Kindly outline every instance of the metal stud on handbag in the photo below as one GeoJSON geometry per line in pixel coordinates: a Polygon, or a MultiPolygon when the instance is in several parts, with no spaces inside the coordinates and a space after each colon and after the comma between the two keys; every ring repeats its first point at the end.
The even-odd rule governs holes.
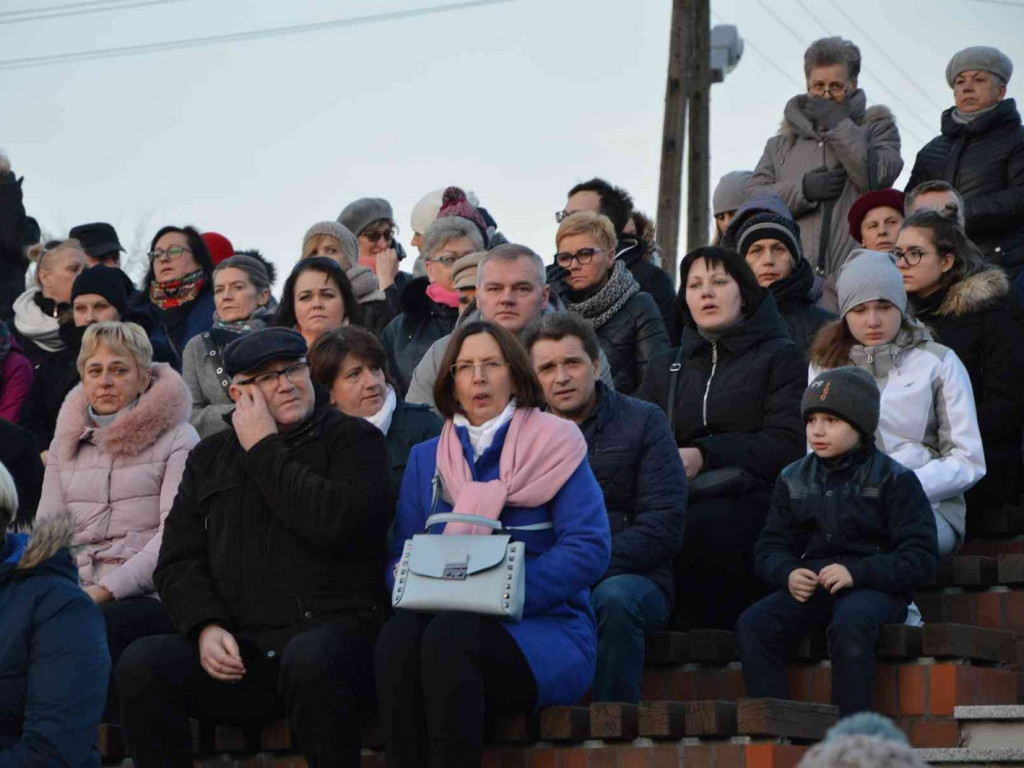
{"type": "Polygon", "coordinates": [[[441,522],[462,522],[489,527],[496,532],[489,535],[442,535],[425,533],[415,535],[406,542],[398,567],[392,597],[393,607],[418,612],[462,611],[494,616],[513,621],[521,620],[525,595],[525,543],[512,541],[512,535],[503,531],[534,531],[554,528],[551,522],[511,528],[503,527],[499,521],[471,515],[447,513],[431,515],[426,521],[425,530],[441,522]]]}

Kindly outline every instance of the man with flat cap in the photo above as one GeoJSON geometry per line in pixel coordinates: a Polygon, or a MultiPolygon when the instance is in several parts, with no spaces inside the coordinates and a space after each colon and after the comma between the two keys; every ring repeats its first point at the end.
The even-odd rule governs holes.
{"type": "Polygon", "coordinates": [[[115,229],[111,224],[104,222],[97,222],[78,225],[70,230],[69,237],[80,242],[86,254],[88,267],[92,267],[100,264],[120,268],[120,254],[124,252],[115,229]]]}
{"type": "Polygon", "coordinates": [[[174,505],[167,517],[154,582],[179,634],[148,637],[133,644],[120,659],[115,678],[122,709],[122,719],[133,766],[191,766],[190,715],[222,722],[259,724],[286,711],[296,741],[310,766],[359,766],[361,712],[373,702],[372,651],[388,600],[383,588],[387,530],[393,509],[387,448],[382,433],[367,421],[347,416],[330,407],[327,392],[312,385],[303,337],[291,329],[276,327],[255,331],[227,345],[223,355],[237,409],[226,417],[234,428],[205,438],[190,454],[174,505]]]}
{"type": "Polygon", "coordinates": [[[946,79],[954,94],[955,105],[942,113],[940,134],[919,151],[906,190],[911,191],[924,181],[941,180],[953,186],[963,198],[966,232],[990,261],[1004,268],[1012,280],[1024,271],[1024,128],[1014,99],[1005,97],[1013,66],[1011,60],[997,48],[974,46],[957,52],[946,67],[946,79]]]}

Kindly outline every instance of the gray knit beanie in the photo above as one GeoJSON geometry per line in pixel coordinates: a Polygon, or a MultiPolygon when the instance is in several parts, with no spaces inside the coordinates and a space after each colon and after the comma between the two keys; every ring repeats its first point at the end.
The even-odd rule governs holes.
{"type": "Polygon", "coordinates": [[[845,366],[821,372],[811,383],[805,391],[801,403],[801,415],[805,422],[814,412],[825,412],[837,416],[848,423],[865,436],[872,437],[877,429],[880,406],[880,391],[873,377],[866,371],[855,366],[845,366]]]}
{"type": "Polygon", "coordinates": [[[308,242],[314,237],[324,235],[333,237],[339,242],[344,256],[354,265],[358,263],[359,251],[358,241],[355,235],[344,225],[334,221],[321,221],[310,227],[304,234],[302,248],[304,252],[308,242]]]}
{"type": "Polygon", "coordinates": [[[973,46],[958,51],[951,59],[946,68],[946,79],[952,89],[957,76],[964,71],[979,70],[991,72],[1000,78],[1004,83],[1008,83],[1013,71],[1013,64],[1009,57],[994,47],[984,46],[973,46]]]}
{"type": "Polygon", "coordinates": [[[854,307],[872,300],[885,300],[898,307],[901,313],[906,317],[907,296],[902,277],[891,256],[887,254],[866,249],[855,249],[849,255],[840,270],[836,285],[841,318],[854,307]]]}
{"type": "Polygon", "coordinates": [[[348,228],[352,233],[358,236],[369,225],[379,220],[386,220],[393,223],[394,219],[391,205],[387,200],[380,198],[361,198],[347,205],[339,215],[337,221],[348,228]]]}
{"type": "Polygon", "coordinates": [[[752,171],[739,170],[730,172],[721,177],[714,191],[712,203],[714,215],[738,210],[748,197],[746,189],[753,175],[752,171]]]}
{"type": "Polygon", "coordinates": [[[800,245],[800,232],[798,227],[791,217],[768,212],[763,212],[755,215],[745,220],[738,230],[736,236],[736,245],[738,253],[745,257],[752,245],[760,240],[769,239],[777,240],[785,244],[795,265],[803,257],[800,245]]]}

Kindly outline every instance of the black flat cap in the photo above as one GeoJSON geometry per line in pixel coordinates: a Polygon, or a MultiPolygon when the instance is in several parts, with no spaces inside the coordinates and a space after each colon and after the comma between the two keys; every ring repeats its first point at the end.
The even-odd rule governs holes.
{"type": "Polygon", "coordinates": [[[91,223],[79,225],[72,228],[69,233],[69,237],[78,240],[88,255],[94,258],[98,258],[112,253],[124,251],[114,227],[108,223],[102,222],[91,223]]]}
{"type": "Polygon", "coordinates": [[[229,343],[224,349],[223,356],[225,370],[229,376],[257,370],[268,362],[279,359],[294,360],[305,356],[307,352],[307,345],[302,335],[294,330],[282,327],[271,327],[251,332],[229,343]]]}

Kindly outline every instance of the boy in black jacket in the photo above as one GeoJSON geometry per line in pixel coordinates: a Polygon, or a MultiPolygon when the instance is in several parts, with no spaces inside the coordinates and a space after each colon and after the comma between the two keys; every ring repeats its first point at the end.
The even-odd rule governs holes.
{"type": "Polygon", "coordinates": [[[878,423],[880,394],[874,379],[866,371],[850,366],[824,372],[811,382],[800,406],[813,453],[784,468],[776,484],[768,519],[756,546],[757,574],[779,590],[747,609],[736,624],[736,636],[748,696],[789,698],[784,667],[787,648],[811,631],[827,623],[832,669],[832,698],[843,716],[872,708],[876,642],[882,624],[904,622],[915,589],[927,581],[937,565],[937,535],[932,509],[915,474],[875,448],[873,436],[878,423]]]}

